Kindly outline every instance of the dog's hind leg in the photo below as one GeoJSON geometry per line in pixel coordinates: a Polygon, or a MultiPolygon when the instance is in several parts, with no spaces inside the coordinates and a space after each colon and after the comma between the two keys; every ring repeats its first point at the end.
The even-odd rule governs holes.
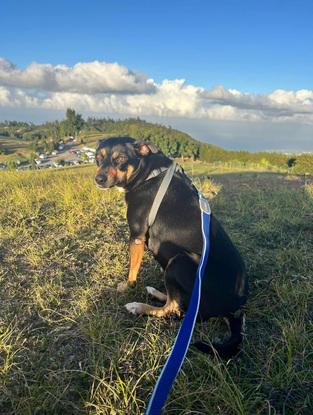
{"type": "Polygon", "coordinates": [[[148,293],[148,294],[162,302],[166,302],[167,300],[167,295],[152,287],[148,286],[147,285],[146,290],[148,293]]]}
{"type": "Polygon", "coordinates": [[[230,337],[223,343],[218,343],[208,344],[204,342],[198,341],[193,344],[197,349],[207,354],[214,354],[215,351],[221,358],[228,359],[234,356],[239,353],[243,337],[244,324],[245,320],[244,314],[242,310],[238,310],[236,313],[227,315],[225,319],[228,324],[230,331],[230,337]]]}

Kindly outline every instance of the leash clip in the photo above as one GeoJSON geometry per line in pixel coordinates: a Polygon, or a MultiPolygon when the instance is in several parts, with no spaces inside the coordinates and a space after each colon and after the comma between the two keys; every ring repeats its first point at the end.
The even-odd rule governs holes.
{"type": "Polygon", "coordinates": [[[209,204],[207,200],[201,192],[197,192],[199,193],[199,203],[201,211],[205,212],[203,213],[211,214],[211,209],[209,204]]]}

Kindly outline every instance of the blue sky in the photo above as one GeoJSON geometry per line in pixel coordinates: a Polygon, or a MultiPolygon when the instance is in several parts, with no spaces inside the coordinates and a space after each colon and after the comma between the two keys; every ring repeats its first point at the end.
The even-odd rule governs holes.
{"type": "MultiPolygon", "coordinates": [[[[290,0],[236,1],[227,0],[213,1],[196,0],[190,1],[125,1],[86,1],[58,0],[54,2],[10,0],[0,4],[1,21],[0,30],[0,56],[13,63],[20,70],[27,68],[31,63],[73,66],[80,62],[92,62],[96,60],[108,63],[114,62],[154,80],[159,86],[164,80],[186,79],[186,84],[209,90],[216,85],[221,85],[227,90],[235,89],[243,93],[266,95],[278,89],[286,91],[313,90],[313,1],[290,0]]],[[[4,106],[6,116],[10,109],[4,106]]],[[[146,113],[151,117],[158,114],[146,113]]],[[[8,80],[2,87],[7,87],[8,80]]]]}
{"type": "Polygon", "coordinates": [[[0,11],[2,16],[0,29],[1,53],[17,64],[24,66],[35,60],[42,63],[66,64],[72,65],[80,61],[101,60],[121,63],[132,69],[138,69],[148,74],[158,81],[167,78],[184,78],[192,84],[209,87],[213,84],[222,84],[227,87],[243,89],[252,92],[266,92],[278,88],[290,89],[313,88],[313,2],[297,0],[201,1],[196,0],[146,1],[93,1],[22,1],[10,0],[2,3],[0,11]]]}

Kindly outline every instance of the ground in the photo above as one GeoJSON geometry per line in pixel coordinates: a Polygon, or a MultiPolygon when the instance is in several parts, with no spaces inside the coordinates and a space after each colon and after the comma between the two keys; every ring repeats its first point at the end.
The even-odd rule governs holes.
{"type": "MultiPolygon", "coordinates": [[[[164,291],[161,271],[151,256],[146,254],[137,287],[124,294],[118,294],[115,287],[127,277],[128,257],[127,250],[128,233],[123,195],[114,190],[100,191],[93,184],[94,167],[85,166],[73,169],[27,172],[1,171],[0,193],[0,414],[142,414],[161,369],[174,341],[181,320],[173,318],[162,319],[130,315],[123,305],[135,301],[152,302],[144,288],[149,285],[164,291]]],[[[313,301],[313,186],[300,177],[274,173],[216,171],[206,164],[187,164],[187,171],[194,174],[194,182],[209,197],[213,212],[218,217],[244,257],[250,279],[251,295],[246,310],[246,333],[242,354],[236,359],[227,362],[201,354],[191,348],[165,407],[165,414],[311,414],[313,410],[313,332],[312,327],[313,301]]],[[[223,322],[214,319],[196,326],[194,339],[211,340],[226,333],[223,322]]]]}

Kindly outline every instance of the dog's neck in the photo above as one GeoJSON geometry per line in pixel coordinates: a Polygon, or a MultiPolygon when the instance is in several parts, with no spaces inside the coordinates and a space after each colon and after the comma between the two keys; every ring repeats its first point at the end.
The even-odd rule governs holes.
{"type": "Polygon", "coordinates": [[[161,173],[161,172],[166,170],[172,162],[170,159],[162,154],[150,154],[150,155],[143,157],[140,161],[136,169],[124,187],[126,192],[134,190],[140,187],[144,183],[148,180],[152,178],[157,176],[158,174],[157,172],[161,173]]]}

